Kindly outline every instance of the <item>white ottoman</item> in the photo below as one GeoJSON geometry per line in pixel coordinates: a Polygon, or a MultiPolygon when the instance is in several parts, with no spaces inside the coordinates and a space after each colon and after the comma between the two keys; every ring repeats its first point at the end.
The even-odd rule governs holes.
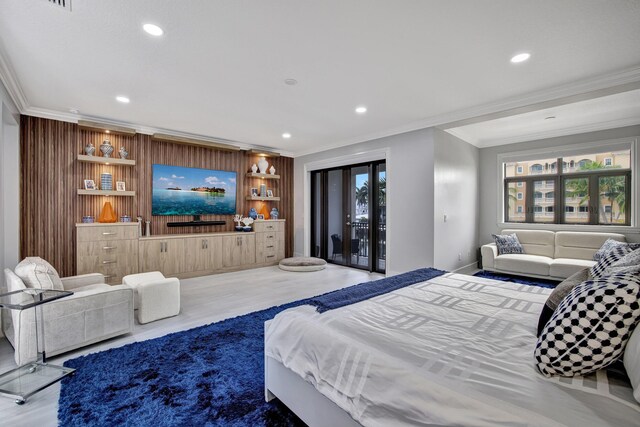
{"type": "Polygon", "coordinates": [[[164,318],[171,317],[179,314],[180,308],[180,281],[176,278],[165,278],[163,274],[159,272],[144,273],[128,275],[123,278],[123,284],[130,286],[134,289],[134,306],[137,311],[137,318],[139,323],[143,324],[164,318]]]}

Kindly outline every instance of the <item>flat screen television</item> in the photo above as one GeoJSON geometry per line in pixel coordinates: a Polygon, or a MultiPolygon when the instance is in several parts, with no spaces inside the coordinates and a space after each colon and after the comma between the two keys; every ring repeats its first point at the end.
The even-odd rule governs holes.
{"type": "Polygon", "coordinates": [[[236,172],[154,164],[153,169],[152,204],[152,215],[192,215],[196,216],[208,214],[219,215],[232,215],[236,213],[236,172]]]}

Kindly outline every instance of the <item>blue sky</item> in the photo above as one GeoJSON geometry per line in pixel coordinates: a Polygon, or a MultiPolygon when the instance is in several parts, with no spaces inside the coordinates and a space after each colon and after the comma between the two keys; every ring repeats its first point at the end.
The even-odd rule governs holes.
{"type": "Polygon", "coordinates": [[[165,189],[169,187],[178,187],[184,190],[203,186],[210,187],[224,188],[228,192],[235,193],[236,189],[236,172],[223,171],[193,168],[165,165],[153,164],[153,188],[165,189]]]}
{"type": "MultiPolygon", "coordinates": [[[[364,183],[364,182],[368,180],[368,174],[358,174],[360,175],[356,175],[356,188],[360,188],[364,183]]],[[[380,173],[380,177],[382,178],[386,177],[386,172],[384,171],[380,173]]]]}

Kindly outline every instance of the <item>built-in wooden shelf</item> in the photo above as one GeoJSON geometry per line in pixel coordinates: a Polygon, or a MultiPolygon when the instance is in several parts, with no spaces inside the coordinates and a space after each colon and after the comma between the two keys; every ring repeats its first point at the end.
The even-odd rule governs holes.
{"type": "Polygon", "coordinates": [[[280,175],[271,174],[255,173],[250,172],[246,174],[247,177],[252,178],[271,179],[280,179],[280,175]]]}
{"type": "Polygon", "coordinates": [[[246,200],[251,201],[280,201],[280,197],[268,197],[252,196],[248,196],[247,195],[246,200]]]}
{"type": "Polygon", "coordinates": [[[79,154],[78,157],[78,161],[85,162],[106,164],[107,165],[116,165],[131,166],[135,166],[136,164],[135,160],[128,159],[112,158],[114,157],[109,158],[97,156],[91,156],[79,154]]]}
{"type": "Polygon", "coordinates": [[[136,195],[136,191],[125,191],[103,190],[92,190],[78,189],[77,192],[78,195],[101,196],[125,196],[132,197],[136,195]]]}

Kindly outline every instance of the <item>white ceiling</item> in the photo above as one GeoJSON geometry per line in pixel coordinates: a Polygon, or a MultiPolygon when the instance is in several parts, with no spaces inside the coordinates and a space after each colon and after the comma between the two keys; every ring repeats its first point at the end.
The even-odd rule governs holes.
{"type": "Polygon", "coordinates": [[[468,125],[447,129],[448,132],[478,147],[486,147],[553,137],[625,126],[640,124],[640,90],[633,90],[616,94],[534,111],[468,125]]]}
{"type": "Polygon", "coordinates": [[[26,113],[72,118],[68,109],[77,108],[80,116],[225,139],[272,148],[296,155],[453,120],[504,107],[500,102],[508,100],[515,105],[537,93],[553,96],[557,89],[600,76],[629,71],[640,81],[640,2],[633,0],[543,0],[514,2],[510,0],[401,1],[343,0],[307,1],[120,0],[100,1],[74,0],[71,13],[53,6],[46,0],[0,0],[0,53],[4,59],[3,80],[26,113]],[[164,28],[166,35],[155,39],[142,31],[142,23],[152,22],[164,28]],[[532,53],[531,61],[511,65],[509,57],[524,50],[532,53]],[[367,115],[357,116],[353,108],[362,104],[369,108],[367,115]],[[132,99],[126,106],[113,99],[122,93],[132,99]],[[297,78],[298,86],[286,86],[283,79],[297,78]],[[279,136],[286,131],[294,136],[286,141],[279,136]]]}

